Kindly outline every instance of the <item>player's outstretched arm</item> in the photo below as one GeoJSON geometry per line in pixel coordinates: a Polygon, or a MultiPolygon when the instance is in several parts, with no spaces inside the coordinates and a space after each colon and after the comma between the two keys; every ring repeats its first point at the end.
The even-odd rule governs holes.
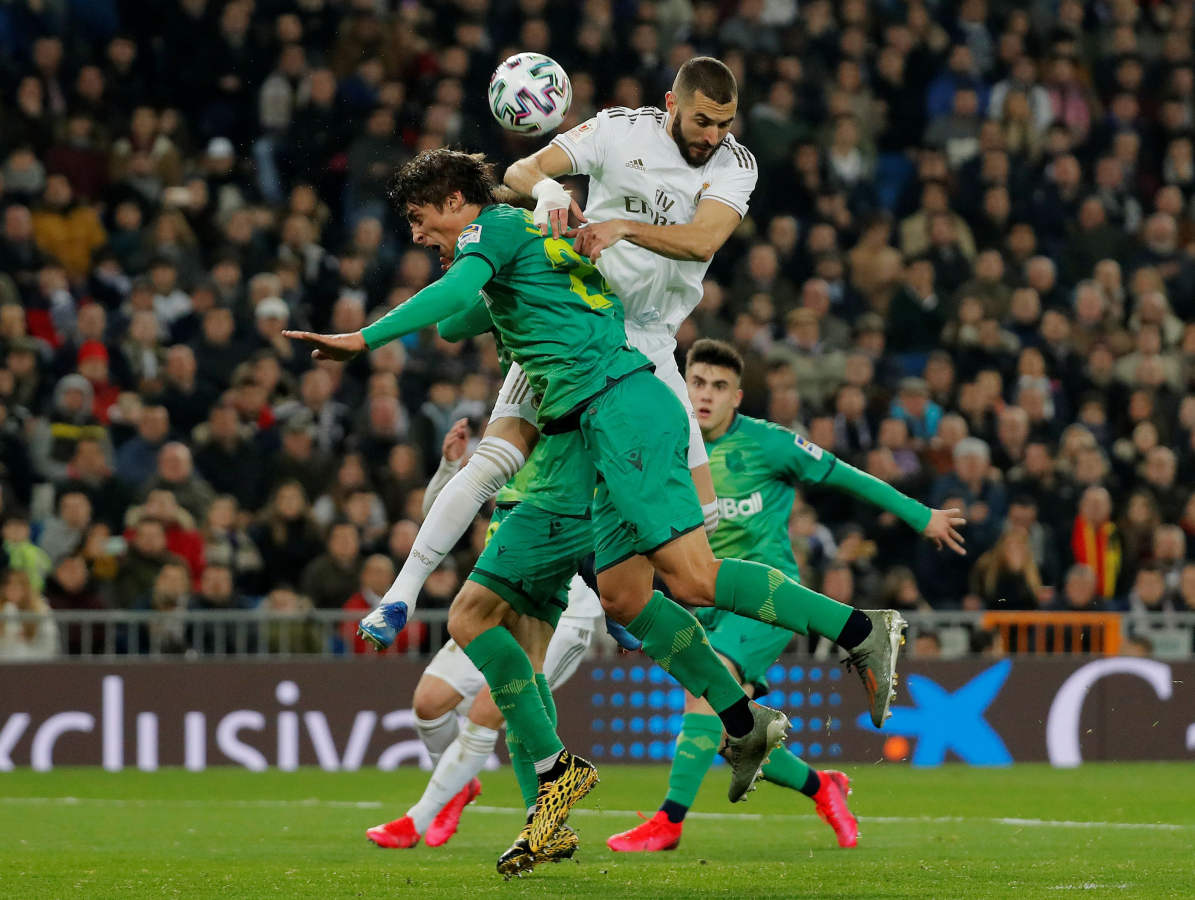
{"type": "Polygon", "coordinates": [[[492,330],[494,326],[487,307],[480,295],[471,306],[441,321],[438,326],[438,332],[441,338],[450,342],[462,341],[492,330]]]}
{"type": "Polygon", "coordinates": [[[492,277],[493,271],[489,263],[475,256],[466,256],[461,258],[437,281],[426,287],[382,318],[358,332],[336,335],[324,335],[300,331],[283,331],[285,337],[305,341],[314,346],[312,358],[345,361],[367,350],[373,350],[393,340],[439,322],[461,311],[472,301],[477,299],[479,292],[492,277]]]}
{"type": "Polygon", "coordinates": [[[699,204],[692,222],[664,225],[656,225],[629,219],[617,219],[586,225],[578,230],[574,245],[575,251],[596,261],[605,249],[621,240],[626,240],[667,258],[685,261],[709,261],[739,225],[742,216],[732,207],[715,199],[706,199],[699,204]]]}
{"type": "Polygon", "coordinates": [[[577,203],[563,186],[555,178],[572,172],[572,163],[567,154],[558,146],[550,144],[528,157],[518,160],[509,167],[504,176],[504,184],[522,195],[534,197],[537,201],[534,213],[534,221],[544,235],[550,231],[552,237],[571,236],[576,232],[570,225],[570,215],[574,222],[583,223],[587,221],[577,203]]]}
{"type": "Polygon", "coordinates": [[[836,460],[823,482],[827,486],[844,492],[870,503],[896,516],[915,530],[936,543],[939,548],[945,546],[961,555],[965,555],[964,539],[957,529],[966,523],[959,509],[931,509],[887,483],[840,460],[836,460]]]}

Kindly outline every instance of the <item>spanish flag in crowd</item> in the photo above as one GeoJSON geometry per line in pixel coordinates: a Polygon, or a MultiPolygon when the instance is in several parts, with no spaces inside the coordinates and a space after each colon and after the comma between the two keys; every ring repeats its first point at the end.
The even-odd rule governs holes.
{"type": "Polygon", "coordinates": [[[1097,595],[1107,598],[1113,598],[1122,564],[1122,551],[1120,535],[1115,525],[1110,521],[1094,527],[1081,516],[1076,516],[1072,532],[1071,547],[1076,562],[1089,566],[1097,574],[1097,595]]]}

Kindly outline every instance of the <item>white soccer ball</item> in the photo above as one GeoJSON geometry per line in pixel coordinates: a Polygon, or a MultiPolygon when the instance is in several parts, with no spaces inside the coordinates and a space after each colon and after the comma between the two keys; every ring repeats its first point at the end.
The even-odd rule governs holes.
{"type": "Polygon", "coordinates": [[[521,134],[536,135],[550,132],[560,125],[568,111],[572,98],[571,83],[565,70],[552,59],[542,54],[531,52],[523,52],[510,57],[498,65],[491,78],[488,92],[491,114],[504,129],[521,134]]]}

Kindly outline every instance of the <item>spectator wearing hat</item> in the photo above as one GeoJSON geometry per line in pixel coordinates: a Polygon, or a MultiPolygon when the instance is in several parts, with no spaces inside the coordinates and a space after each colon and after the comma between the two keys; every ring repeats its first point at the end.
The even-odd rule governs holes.
{"type": "Polygon", "coordinates": [[[109,410],[121,392],[121,388],[109,380],[109,357],[107,347],[101,341],[86,341],[80,347],[78,353],[78,373],[87,379],[92,388],[93,396],[93,415],[103,426],[109,423],[109,410]]]}
{"type": "Polygon", "coordinates": [[[269,296],[258,301],[254,309],[255,349],[265,349],[274,354],[282,365],[292,371],[301,371],[307,367],[308,363],[303,352],[295,348],[294,342],[282,336],[282,330],[288,327],[290,316],[290,309],[286,301],[276,296],[269,296]]]}
{"type": "Polygon", "coordinates": [[[72,374],[60,379],[54,390],[52,410],[48,416],[39,420],[30,439],[30,455],[36,471],[44,478],[57,482],[67,477],[69,464],[80,441],[89,439],[99,443],[108,459],[112,459],[112,450],[107,429],[93,416],[94,396],[91,383],[81,374],[72,374]]]}

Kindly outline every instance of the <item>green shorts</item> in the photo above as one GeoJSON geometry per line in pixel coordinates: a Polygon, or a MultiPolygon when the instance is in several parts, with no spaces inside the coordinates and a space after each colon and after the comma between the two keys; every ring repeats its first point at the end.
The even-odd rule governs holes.
{"type": "Polygon", "coordinates": [[[794,637],[792,631],[744,617],[728,611],[714,608],[700,608],[692,611],[706,631],[712,649],[735,664],[744,683],[754,683],[766,685],[766,673],[794,637]]]}
{"type": "Polygon", "coordinates": [[[549,512],[525,501],[512,508],[499,508],[491,521],[490,539],[468,578],[497,594],[518,613],[540,619],[555,627],[566,606],[569,583],[584,559],[592,550],[592,531],[590,519],[549,512]]]}
{"type": "Polygon", "coordinates": [[[646,370],[630,375],[594,399],[581,416],[580,431],[599,480],[593,503],[593,530],[596,572],[602,571],[634,555],[646,555],[687,532],[703,527],[703,517],[688,465],[689,418],[679,400],[662,381],[646,370]]]}

